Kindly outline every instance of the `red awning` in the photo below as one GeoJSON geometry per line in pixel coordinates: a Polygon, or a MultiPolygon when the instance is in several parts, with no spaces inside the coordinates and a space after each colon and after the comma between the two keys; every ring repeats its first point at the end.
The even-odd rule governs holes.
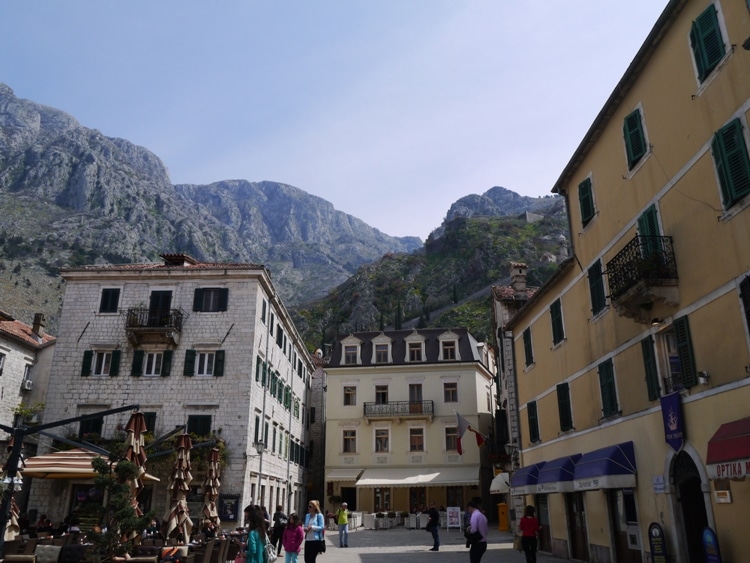
{"type": "Polygon", "coordinates": [[[708,445],[706,462],[708,466],[709,473],[712,478],[742,478],[750,474],[750,417],[749,417],[722,424],[709,441],[708,445]]]}

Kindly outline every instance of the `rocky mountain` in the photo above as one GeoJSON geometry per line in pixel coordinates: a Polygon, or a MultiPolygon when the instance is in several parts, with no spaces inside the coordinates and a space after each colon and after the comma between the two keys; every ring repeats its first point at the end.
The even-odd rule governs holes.
{"type": "Polygon", "coordinates": [[[264,263],[269,267],[284,300],[291,304],[320,295],[348,278],[360,266],[391,252],[410,252],[422,246],[418,237],[391,237],[334,208],[331,203],[291,186],[272,182],[223,181],[206,186],[171,184],[167,170],[159,158],[147,149],[84,127],[65,112],[16,97],[9,87],[0,83],[0,307],[23,319],[31,319],[34,312],[45,312],[54,330],[62,292],[59,268],[67,265],[153,261],[163,252],[184,252],[202,260],[264,263]]]}

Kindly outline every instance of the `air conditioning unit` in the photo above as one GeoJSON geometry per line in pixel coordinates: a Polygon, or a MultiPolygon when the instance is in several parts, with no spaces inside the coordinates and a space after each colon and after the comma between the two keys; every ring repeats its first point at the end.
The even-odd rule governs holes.
{"type": "Polygon", "coordinates": [[[28,379],[22,382],[22,388],[27,391],[29,391],[32,389],[33,385],[33,381],[28,379]]]}

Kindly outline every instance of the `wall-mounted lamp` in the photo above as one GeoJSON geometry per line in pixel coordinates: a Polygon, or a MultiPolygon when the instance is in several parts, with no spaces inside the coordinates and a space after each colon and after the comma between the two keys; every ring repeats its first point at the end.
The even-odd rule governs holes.
{"type": "Polygon", "coordinates": [[[262,455],[266,448],[266,444],[262,441],[258,441],[253,443],[253,445],[257,452],[258,456],[262,455]]]}

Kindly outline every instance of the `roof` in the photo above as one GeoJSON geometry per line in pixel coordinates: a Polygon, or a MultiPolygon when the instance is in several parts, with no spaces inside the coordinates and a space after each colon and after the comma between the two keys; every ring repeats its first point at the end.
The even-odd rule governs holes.
{"type": "Polygon", "coordinates": [[[162,254],[163,262],[120,264],[89,265],[77,267],[63,268],[61,272],[104,271],[110,270],[115,271],[130,270],[134,271],[147,270],[184,270],[239,269],[265,269],[265,265],[252,263],[203,262],[199,261],[192,257],[186,254],[162,254]]]}
{"type": "Polygon", "coordinates": [[[55,337],[47,334],[40,336],[33,332],[32,327],[22,322],[15,319],[6,313],[0,311],[0,336],[5,336],[21,343],[22,344],[35,349],[42,349],[53,343],[56,339],[55,337]]]}
{"type": "Polygon", "coordinates": [[[524,296],[517,296],[515,290],[510,286],[491,286],[491,290],[495,298],[499,300],[508,300],[525,301],[532,297],[540,288],[534,287],[527,287],[524,296]]]}

